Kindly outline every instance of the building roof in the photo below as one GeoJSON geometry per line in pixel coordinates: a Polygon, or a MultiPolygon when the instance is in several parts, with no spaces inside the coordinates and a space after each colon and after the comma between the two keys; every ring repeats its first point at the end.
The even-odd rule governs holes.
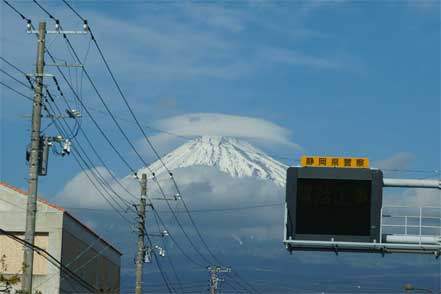
{"type": "MultiPolygon", "coordinates": [[[[113,250],[120,255],[122,255],[122,252],[116,248],[111,244],[107,241],[101,237],[89,227],[68,211],[65,209],[38,197],[37,201],[55,209],[63,213],[69,217],[76,222],[102,242],[113,250]]],[[[28,193],[18,188],[8,184],[2,181],[0,181],[0,185],[17,192],[22,195],[26,196],[29,194],[28,193]]]]}

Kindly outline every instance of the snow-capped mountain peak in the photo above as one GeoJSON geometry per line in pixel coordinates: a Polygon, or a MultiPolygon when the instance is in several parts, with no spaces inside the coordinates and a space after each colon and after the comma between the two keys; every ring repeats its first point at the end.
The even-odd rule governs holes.
{"type": "MultiPolygon", "coordinates": [[[[221,171],[229,174],[234,177],[257,177],[266,180],[270,180],[280,186],[284,186],[287,166],[275,160],[250,144],[242,140],[230,137],[210,136],[202,136],[186,143],[177,148],[162,158],[162,160],[169,170],[173,170],[179,168],[194,166],[212,166],[217,168],[221,171]]],[[[161,162],[155,161],[149,168],[158,175],[166,171],[161,162]]],[[[147,171],[145,169],[141,169],[139,173],[147,171]]]]}

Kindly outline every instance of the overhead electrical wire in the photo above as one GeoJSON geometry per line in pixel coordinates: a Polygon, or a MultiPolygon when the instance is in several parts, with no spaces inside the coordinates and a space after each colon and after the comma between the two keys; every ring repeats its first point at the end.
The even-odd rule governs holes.
{"type": "MultiPolygon", "coordinates": [[[[81,128],[78,121],[78,118],[74,117],[75,125],[69,136],[65,137],[65,139],[71,140],[71,141],[76,138],[81,128]]],[[[53,103],[55,104],[55,100],[54,97],[49,90],[49,89],[46,88],[46,94],[53,103]]],[[[69,108],[68,106],[68,110],[71,110],[70,106],[69,108]]],[[[59,113],[63,113],[60,111],[59,109],[59,113]]]]}
{"type": "MultiPolygon", "coordinates": [[[[160,268],[161,267],[158,261],[158,268],[160,268]]],[[[54,17],[50,15],[51,18],[54,19],[54,17]]],[[[59,86],[57,82],[57,86],[59,90],[59,86]]],[[[40,4],[39,6],[41,8],[42,8],[40,4]]],[[[38,3],[36,1],[33,2],[38,3]]],[[[45,12],[47,12],[46,9],[45,12]]],[[[98,189],[97,189],[98,191],[100,190],[98,189]]],[[[76,53],[75,54],[77,57],[76,53]]],[[[72,49],[73,51],[73,48],[72,49]]]]}
{"type": "MultiPolygon", "coordinates": [[[[99,91],[85,67],[83,65],[82,69],[92,87],[111,118],[115,125],[130,147],[144,165],[147,166],[149,165],[143,158],[135,147],[130,139],[116,119],[112,112],[99,91]]],[[[66,35],[63,35],[64,38],[73,52],[78,62],[82,62],[81,61],[78,55],[72,45],[69,39],[66,35]]]]}
{"type": "MultiPolygon", "coordinates": [[[[109,108],[102,97],[97,88],[93,82],[87,71],[83,66],[82,68],[85,74],[101,101],[117,126],[121,133],[132,148],[141,160],[145,166],[146,165],[148,169],[150,167],[149,166],[147,162],[145,162],[131,142],[130,140],[122,129],[118,122],[116,120],[109,108]]],[[[81,62],[75,50],[71,44],[68,37],[65,35],[63,35],[64,38],[68,43],[77,59],[78,62],[81,62]]],[[[72,92],[74,92],[73,88],[67,80],[61,70],[57,67],[60,73],[63,77],[66,83],[68,83],[69,87],[71,88],[72,92]]],[[[191,239],[187,234],[187,239],[192,243],[191,239]]],[[[53,19],[55,19],[56,18],[51,15],[49,16],[53,19]]],[[[50,52],[47,52],[50,57],[52,57],[51,56],[50,52]]],[[[88,112],[87,108],[83,107],[86,111],[87,112],[88,112]]],[[[162,192],[165,198],[166,197],[164,193],[162,192]]],[[[91,114],[88,116],[92,118],[91,114]]],[[[78,98],[76,94],[75,92],[75,96],[78,98]]],[[[150,170],[152,172],[153,176],[155,174],[150,170]]],[[[157,183],[156,181],[157,185],[159,185],[158,181],[157,183]]],[[[82,103],[82,101],[79,102],[82,103]]],[[[36,2],[35,0],[33,1],[36,2]]]]}
{"type": "MultiPolygon", "coordinates": [[[[84,132],[81,133],[85,136],[85,137],[91,148],[105,168],[115,181],[117,183],[127,192],[133,197],[135,196],[127,190],[113,174],[109,169],[94,147],[90,140],[84,132]]],[[[53,96],[47,87],[46,88],[46,93],[51,100],[54,104],[60,114],[61,114],[61,110],[58,107],[53,96]]],[[[70,106],[62,91],[58,82],[56,78],[54,76],[54,81],[56,84],[57,88],[64,100],[67,104],[70,109],[70,106]]],[[[17,71],[22,72],[24,72],[23,71],[13,64],[3,58],[0,58],[4,61],[7,62],[10,66],[14,67],[17,71]]],[[[32,97],[25,95],[20,93],[23,97],[29,100],[32,100],[32,97]]],[[[87,154],[83,149],[83,153],[87,156],[87,154]]],[[[102,175],[100,177],[102,181],[104,178],[102,175]]],[[[114,194],[118,194],[117,193],[112,189],[114,194]]],[[[10,88],[9,86],[5,85],[6,87],[10,88]]],[[[67,127],[69,125],[65,122],[67,127]]],[[[122,197],[118,195],[119,198],[123,198],[122,197]]],[[[88,162],[91,162],[90,158],[88,162]]],[[[131,205],[131,202],[127,204],[131,205]]],[[[11,90],[15,90],[13,89],[11,88],[11,90]]],[[[78,146],[81,147],[81,145],[78,146]]],[[[124,198],[123,201],[125,201],[124,198]]]]}
{"type": "MultiPolygon", "coordinates": [[[[123,202],[124,202],[131,208],[132,203],[129,202],[120,195],[113,189],[111,184],[106,181],[105,178],[98,169],[95,168],[94,171],[95,172],[99,175],[99,178],[104,185],[109,187],[108,189],[118,198],[123,202]]],[[[87,166],[92,170],[94,165],[92,161],[81,145],[77,140],[74,141],[78,144],[74,145],[79,147],[79,148],[90,164],[90,165],[87,166]]],[[[65,124],[67,128],[71,131],[70,127],[63,117],[61,117],[62,120],[65,124]]],[[[57,109],[58,113],[62,113],[61,112],[54,100],[52,101],[54,105],[57,109]]],[[[50,103],[46,104],[50,107],[52,112],[54,112],[53,108],[52,108],[50,103]]],[[[66,129],[62,128],[62,129],[64,131],[64,135],[66,133],[66,129]]],[[[57,121],[53,120],[54,124],[57,121]]],[[[112,171],[108,170],[109,174],[110,173],[112,171]]],[[[47,103],[50,100],[46,100],[47,103]]]]}
{"type": "MultiPolygon", "coordinates": [[[[172,174],[170,172],[170,175],[173,181],[176,186],[177,191],[178,189],[178,194],[180,194],[179,189],[175,180],[174,179],[172,174]]],[[[12,7],[23,19],[28,20],[30,19],[25,18],[22,14],[17,11],[12,7]]],[[[162,161],[161,158],[157,152],[157,156],[159,156],[158,160],[162,161]]],[[[168,169],[163,162],[164,169],[165,168],[167,171],[168,169]]],[[[116,80],[114,78],[113,73],[111,73],[112,77],[115,81],[116,83],[116,80]]],[[[4,0],[4,2],[8,4],[10,6],[8,2],[4,0]]],[[[106,67],[108,67],[107,61],[106,63],[106,67]]],[[[53,16],[50,18],[56,19],[53,16]]],[[[67,2],[63,0],[63,3],[64,1],[67,5],[67,2]]],[[[94,42],[96,42],[96,41],[93,37],[94,42]]],[[[118,87],[120,91],[119,84],[118,86],[118,87]]],[[[95,44],[99,47],[97,43],[95,44]]],[[[100,49],[98,50],[102,53],[100,49]]],[[[78,16],[80,15],[78,14],[77,14],[78,16]]],[[[109,70],[111,69],[109,68],[108,68],[109,70]]],[[[36,2],[35,0],[34,2],[36,2]]],[[[187,208],[186,210],[188,210],[187,208]]],[[[138,123],[139,125],[139,122],[138,123]]]]}
{"type": "MultiPolygon", "coordinates": [[[[79,163],[80,167],[84,170],[86,175],[91,183],[95,186],[96,190],[105,198],[105,197],[101,192],[99,188],[98,188],[94,182],[90,177],[89,175],[82,166],[80,162],[78,161],[78,157],[77,159],[76,157],[77,163],[79,163]]],[[[83,160],[84,163],[85,160],[81,157],[79,158],[83,160]]],[[[94,173],[93,176],[97,177],[94,173]]],[[[65,78],[64,76],[63,74],[63,78],[65,78]]],[[[59,68],[58,70],[60,71],[59,68]]],[[[66,79],[65,80],[67,83],[66,79]]],[[[114,206],[113,208],[115,209],[114,206]]],[[[25,98],[25,95],[24,96],[25,98]]],[[[75,155],[74,156],[75,158],[75,155]]]]}
{"type": "Polygon", "coordinates": [[[199,250],[193,241],[184,228],[181,222],[177,216],[175,211],[173,210],[171,206],[170,201],[165,195],[164,191],[157,181],[155,176],[154,181],[156,182],[159,189],[167,205],[167,206],[172,214],[174,219],[191,246],[198,254],[207,264],[207,266],[211,263],[209,259],[207,259],[203,253],[199,250]]]}
{"type": "MultiPolygon", "coordinates": [[[[65,264],[67,268],[68,267],[69,267],[77,261],[85,254],[97,244],[103,241],[101,240],[103,239],[98,238],[93,242],[88,245],[90,246],[88,246],[75,256],[68,262],[65,264]]],[[[41,286],[49,281],[57,275],[57,273],[55,273],[49,276],[38,284],[35,288],[40,288],[41,286]]],[[[74,271],[73,269],[74,272],[78,271],[79,268],[77,267],[74,271]]],[[[103,252],[99,251],[101,252],[97,252],[97,253],[95,256],[103,252]]],[[[108,244],[107,246],[104,248],[107,248],[108,244]]],[[[60,279],[63,280],[64,278],[60,279]]],[[[89,258],[88,261],[90,260],[89,258]]]]}
{"type": "MultiPolygon", "coordinates": [[[[181,280],[178,275],[174,264],[172,260],[171,255],[166,255],[168,256],[167,258],[169,262],[170,268],[171,268],[175,278],[181,291],[184,293],[184,292],[181,280]]],[[[157,229],[159,234],[161,235],[163,231],[160,226],[159,221],[157,217],[156,213],[153,213],[154,218],[157,229]]],[[[160,236],[161,242],[161,244],[164,249],[164,250],[168,251],[168,249],[165,242],[164,241],[163,237],[161,237],[160,236]]]]}
{"type": "MultiPolygon", "coordinates": [[[[92,39],[111,77],[117,88],[119,93],[127,107],[138,127],[142,133],[147,143],[150,147],[154,153],[157,158],[169,174],[177,191],[178,194],[182,196],[179,188],[171,172],[167,167],[159,154],[146,134],[144,130],[139,122],[122,90],[113,73],[103,53],[101,48],[96,40],[92,30],[89,25],[89,31],[92,39]]],[[[190,213],[188,213],[190,220],[195,229],[197,234],[201,240],[205,247],[209,253],[216,261],[220,263],[216,256],[212,252],[203,238],[190,213]]],[[[184,205],[185,210],[188,212],[188,208],[183,198],[181,198],[184,205]]],[[[116,121],[112,114],[111,116],[115,122],[116,121]]],[[[69,5],[68,7],[72,10],[74,9],[69,5]]],[[[69,42],[68,38],[66,38],[67,42],[69,42]]],[[[84,21],[86,19],[80,18],[84,21]]],[[[89,75],[85,72],[87,77],[89,75]]],[[[76,11],[75,14],[79,15],[76,11]]],[[[105,110],[108,110],[107,106],[105,110]]],[[[153,175],[155,174],[151,171],[153,175]]],[[[166,200],[168,205],[168,200],[166,200]]],[[[171,212],[173,210],[170,208],[171,212]]],[[[118,123],[115,124],[119,125],[118,123]]]]}
{"type": "MultiPolygon", "coordinates": [[[[90,165],[86,164],[89,169],[94,175],[97,180],[97,182],[101,184],[102,187],[105,191],[105,185],[109,186],[112,191],[121,201],[126,202],[128,208],[131,209],[131,203],[128,202],[114,191],[109,184],[105,181],[104,177],[100,174],[98,170],[93,171],[90,167],[90,165]]],[[[50,96],[51,100],[54,104],[60,114],[62,113],[56,104],[55,101],[47,88],[46,87],[46,91],[49,96],[50,96]]],[[[81,145],[78,144],[83,153],[87,158],[91,163],[91,161],[89,157],[88,157],[86,152],[82,149],[81,145]]],[[[45,105],[44,108],[48,113],[51,118],[54,119],[53,116],[46,107],[45,105]]],[[[19,68],[12,64],[13,63],[8,62],[8,64],[12,66],[19,71],[22,72],[19,68]]],[[[29,100],[34,100],[29,96],[27,96],[22,94],[23,97],[29,100]]],[[[68,129],[69,128],[70,128],[67,122],[62,118],[68,129]]],[[[63,131],[65,135],[67,131],[63,128],[58,131],[63,131]]],[[[117,205],[120,206],[121,209],[126,210],[121,207],[119,203],[115,200],[114,200],[117,205]]],[[[49,107],[51,107],[49,103],[49,99],[48,101],[46,97],[46,102],[47,102],[49,107]]],[[[57,86],[60,91],[59,85],[57,82],[57,86]]],[[[56,112],[53,109],[52,107],[52,112],[56,112]]],[[[52,123],[56,123],[55,119],[52,123]]],[[[81,157],[84,161],[85,162],[84,158],[81,157]]],[[[9,88],[10,88],[9,86],[5,85],[9,88]]],[[[110,171],[108,173],[112,174],[110,171]]],[[[99,188],[97,190],[100,192],[99,188]]],[[[1,59],[5,61],[3,58],[1,59]]],[[[11,88],[13,91],[14,89],[11,88]]],[[[115,209],[114,207],[112,206],[115,209]]]]}
{"type": "Polygon", "coordinates": [[[59,260],[47,251],[40,247],[30,243],[8,232],[1,228],[0,229],[0,233],[27,247],[31,248],[34,252],[38,254],[47,260],[52,264],[58,268],[63,273],[65,273],[84,288],[94,293],[98,293],[98,289],[97,289],[92,285],[79,276],[67,267],[59,260]]]}
{"type": "MultiPolygon", "coordinates": [[[[107,173],[111,176],[114,182],[130,196],[136,199],[138,198],[132,193],[132,192],[128,190],[128,188],[123,185],[119,179],[115,176],[96,149],[85,131],[80,127],[78,130],[79,130],[79,132],[84,138],[88,144],[90,148],[97,158],[102,166],[106,169],[107,173]]],[[[80,144],[78,140],[75,140],[76,144],[80,144]]],[[[66,102],[69,108],[69,103],[65,100],[65,104],[66,102]]],[[[53,101],[55,106],[57,105],[56,104],[54,100],[53,101]]],[[[48,93],[50,97],[50,92],[48,92],[48,93]]]]}
{"type": "MultiPolygon", "coordinates": [[[[107,68],[111,74],[112,78],[116,83],[119,90],[122,95],[124,100],[126,104],[129,108],[131,113],[134,117],[144,136],[154,152],[158,159],[162,163],[164,167],[169,173],[173,181],[175,186],[177,187],[177,183],[174,179],[172,174],[165,165],[158,153],[147,137],[144,131],[140,125],[138,121],[120,88],[116,81],[115,77],[111,71],[109,66],[102,53],[101,49],[92,34],[92,38],[105,62],[107,68]]],[[[115,119],[113,115],[102,98],[93,82],[87,72],[83,67],[84,72],[88,78],[96,92],[98,96],[107,110],[123,136],[125,137],[129,144],[138,156],[143,162],[149,168],[147,164],[137,152],[133,145],[128,138],[115,119]]],[[[70,42],[66,35],[63,35],[66,41],[69,45],[77,58],[80,63],[78,56],[70,43],[70,42]]],[[[52,16],[48,11],[43,8],[34,0],[35,3],[53,19],[59,24],[59,21],[52,16]]],[[[209,249],[207,245],[198,231],[199,230],[195,227],[198,233],[198,235],[205,245],[210,253],[209,249]]],[[[190,215],[189,216],[194,226],[195,224],[190,215]]],[[[63,73],[62,75],[66,82],[68,82],[63,73]]],[[[58,68],[61,74],[63,72],[58,68]]],[[[185,204],[186,211],[188,209],[185,204]]],[[[179,188],[177,188],[179,195],[179,188]]],[[[215,256],[211,253],[210,255],[215,256]]]]}
{"type": "MultiPolygon", "coordinates": [[[[115,203],[122,211],[126,211],[125,210],[118,201],[114,199],[106,189],[106,185],[102,182],[99,176],[94,169],[83,157],[80,152],[73,152],[71,153],[83,172],[86,176],[91,184],[93,185],[96,190],[111,207],[127,222],[131,225],[134,224],[130,220],[125,217],[123,213],[114,206],[115,203]],[[114,204],[107,198],[104,194],[102,190],[107,191],[109,197],[113,200],[114,204]],[[90,177],[89,172],[95,179],[95,181],[90,177]],[[101,186],[101,190],[97,185],[97,182],[101,186]],[[82,160],[83,164],[80,162],[82,160]],[[86,168],[83,166],[85,164],[86,168]]],[[[56,120],[52,118],[54,125],[61,134],[63,134],[66,132],[63,126],[58,124],[56,120]]],[[[44,106],[44,110],[50,114],[49,109],[44,106]]],[[[126,206],[129,207],[131,206],[126,206]]]]}
{"type": "MultiPolygon", "coordinates": [[[[169,230],[168,232],[169,236],[168,236],[173,242],[176,247],[181,253],[181,254],[186,258],[192,263],[197,266],[202,268],[206,268],[206,266],[201,263],[198,262],[187,254],[187,252],[183,249],[178,241],[174,238],[172,233],[169,230]]],[[[156,210],[154,207],[152,207],[152,211],[157,217],[162,226],[166,228],[165,223],[160,215],[156,210]]]]}
{"type": "Polygon", "coordinates": [[[15,12],[24,20],[28,22],[26,23],[31,23],[31,20],[26,17],[21,13],[13,6],[7,1],[5,0],[2,1],[8,6],[15,12]]]}
{"type": "Polygon", "coordinates": [[[10,74],[4,70],[0,68],[0,72],[1,72],[7,76],[23,86],[28,89],[32,90],[32,88],[30,86],[19,80],[15,77],[10,74]]]}
{"type": "Polygon", "coordinates": [[[163,269],[162,266],[159,261],[158,258],[156,251],[154,249],[153,244],[146,228],[144,224],[143,231],[144,229],[144,236],[146,237],[152,253],[156,264],[163,280],[167,288],[169,293],[173,293],[174,292],[169,282],[167,275],[163,269]]]}
{"type": "Polygon", "coordinates": [[[13,64],[3,57],[0,56],[0,59],[11,67],[15,69],[17,71],[21,73],[26,76],[26,74],[23,70],[19,69],[16,65],[13,64]]]}
{"type": "MultiPolygon", "coordinates": [[[[62,76],[63,76],[63,78],[72,90],[73,90],[73,88],[69,83],[66,78],[63,72],[57,67],[57,68],[62,76]]],[[[84,174],[86,174],[91,182],[95,187],[98,190],[96,191],[100,191],[100,190],[91,179],[87,172],[84,174]]],[[[53,59],[53,56],[51,56],[50,52],[47,52],[49,56],[53,59]]],[[[53,16],[50,18],[56,19],[53,16]]],[[[67,40],[69,44],[71,43],[67,40]]],[[[93,85],[93,82],[89,79],[92,83],[93,85]]],[[[93,119],[93,118],[91,115],[90,117],[93,119]]],[[[80,165],[81,165],[78,160],[77,160],[80,165]]],[[[86,110],[87,112],[87,108],[85,108],[86,110]]],[[[109,110],[108,107],[107,110],[109,110]]],[[[74,90],[73,92],[75,92],[74,90]]],[[[111,143],[110,141],[109,143],[111,143]]],[[[129,143],[131,143],[130,141],[129,143]]],[[[87,74],[86,75],[87,77],[87,74]]],[[[133,148],[133,145],[132,146],[133,148]]],[[[83,160],[84,162],[84,159],[83,160]]]]}
{"type": "Polygon", "coordinates": [[[0,84],[12,91],[28,100],[31,100],[29,101],[33,102],[33,98],[32,97],[25,94],[17,90],[12,87],[1,81],[0,80],[0,84]]]}
{"type": "MultiPolygon", "coordinates": [[[[202,213],[223,212],[236,211],[245,210],[265,208],[276,207],[281,207],[286,204],[283,202],[280,202],[276,203],[265,203],[247,206],[231,207],[208,208],[204,208],[192,209],[189,211],[192,213],[202,213]]],[[[66,207],[67,209],[78,210],[85,209],[83,210],[97,211],[101,211],[105,212],[109,209],[92,208],[70,207],[66,207]]],[[[161,210],[157,212],[160,214],[167,214],[172,213],[168,210],[161,210]]],[[[176,212],[177,214],[182,213],[186,213],[184,212],[176,212]]]]}
{"type": "MultiPolygon", "coordinates": [[[[94,118],[92,114],[89,112],[88,108],[84,104],[79,97],[77,93],[71,84],[68,80],[63,71],[57,66],[56,68],[71,91],[76,99],[81,103],[82,108],[86,113],[93,123],[99,132],[104,138],[109,145],[116,154],[118,157],[131,172],[132,174],[136,174],[135,169],[130,165],[113,143],[101,127],[94,118]]],[[[55,60],[51,53],[47,50],[46,52],[53,62],[55,62],[55,60]]]]}
{"type": "MultiPolygon", "coordinates": [[[[206,242],[201,235],[200,231],[189,212],[176,181],[175,180],[172,173],[165,164],[161,157],[146,134],[129,103],[123,92],[112,71],[93,33],[92,29],[88,25],[88,29],[92,39],[104,63],[106,68],[110,75],[120,95],[127,107],[132,117],[133,118],[147,143],[150,147],[158,160],[168,173],[175,187],[177,192],[181,197],[182,202],[192,224],[199,238],[209,254],[214,260],[220,264],[222,264],[219,260],[213,253],[208,246],[206,242]]],[[[102,99],[100,98],[111,116],[116,125],[119,126],[115,118],[111,113],[102,99]]],[[[250,284],[244,281],[247,286],[254,291],[257,292],[255,288],[250,284]]],[[[237,273],[233,273],[241,280],[244,280],[237,273]]],[[[145,164],[154,176],[154,173],[149,167],[146,163],[145,164]]],[[[64,37],[71,47],[72,47],[68,38],[64,37]]],[[[87,71],[83,68],[87,77],[88,77],[87,71]]],[[[73,48],[72,48],[75,55],[78,57],[73,48]]],[[[68,7],[72,10],[74,9],[71,6],[68,7]]],[[[80,18],[84,21],[86,19],[80,18]]]]}
{"type": "MultiPolygon", "coordinates": [[[[29,84],[29,86],[33,91],[34,89],[34,87],[30,76],[25,73],[27,72],[25,72],[9,61],[5,59],[6,58],[0,56],[0,60],[1,60],[20,73],[26,78],[29,84]]],[[[44,87],[46,86],[43,82],[42,86],[44,87]]]]}
{"type": "MultiPolygon", "coordinates": [[[[64,78],[66,83],[68,83],[70,88],[71,88],[72,92],[75,92],[72,87],[65,77],[64,74],[62,74],[63,78],[64,78]]],[[[71,48],[72,50],[76,56],[77,58],[78,56],[74,50],[72,46],[71,48]]],[[[71,45],[66,36],[65,37],[65,38],[69,44],[71,47],[71,45]]],[[[93,83],[89,76],[89,80],[93,85],[93,83]]],[[[56,19],[51,15],[49,16],[53,19],[56,19]]],[[[79,98],[76,93],[75,94],[75,95],[78,99],[79,98]]],[[[87,72],[85,70],[86,76],[88,76],[87,72]]],[[[108,107],[105,106],[107,110],[109,110],[108,107]]],[[[49,56],[51,57],[50,53],[48,51],[49,56]]],[[[135,146],[131,145],[133,148],[134,150],[134,147],[135,146]]],[[[110,111],[109,111],[110,113],[108,114],[112,115],[110,111]]],[[[138,152],[138,156],[141,158],[139,154],[138,152]]],[[[126,136],[125,137],[128,141],[128,139],[126,136]]],[[[84,107],[85,108],[87,112],[87,108],[84,107]]],[[[119,128],[121,130],[122,130],[120,126],[119,128]]],[[[144,164],[147,164],[145,161],[144,164]]],[[[61,70],[59,70],[60,72],[61,74],[61,70]]],[[[93,86],[95,89],[97,88],[93,86]]],[[[130,140],[129,143],[131,144],[130,140]]],[[[99,94],[99,92],[96,93],[99,94]]],[[[80,62],[79,59],[78,61],[80,62]]],[[[101,101],[104,102],[103,100],[101,101]]],[[[91,117],[90,114],[89,116],[91,117]]],[[[35,0],[34,2],[36,2],[35,0]]],[[[41,6],[40,4],[39,6],[41,6]]],[[[102,103],[104,104],[106,103],[102,103]]]]}

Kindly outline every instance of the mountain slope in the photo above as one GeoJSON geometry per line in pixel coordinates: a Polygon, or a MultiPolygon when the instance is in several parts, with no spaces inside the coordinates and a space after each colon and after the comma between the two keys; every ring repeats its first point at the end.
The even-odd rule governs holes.
{"type": "MultiPolygon", "coordinates": [[[[163,157],[163,161],[167,167],[171,170],[184,167],[197,166],[211,166],[216,167],[221,171],[229,174],[234,177],[257,177],[266,180],[270,180],[280,186],[284,186],[287,166],[270,157],[263,152],[244,141],[227,137],[204,136],[188,142],[177,148],[163,157]]],[[[166,171],[160,162],[156,160],[149,168],[158,175],[166,171]]],[[[143,168],[137,173],[147,172],[147,168],[143,168]]]]}

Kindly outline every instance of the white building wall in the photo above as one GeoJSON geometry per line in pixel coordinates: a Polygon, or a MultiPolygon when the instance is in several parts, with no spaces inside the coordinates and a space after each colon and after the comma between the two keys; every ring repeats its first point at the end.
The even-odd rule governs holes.
{"type": "MultiPolygon", "coordinates": [[[[0,185],[0,226],[4,231],[19,233],[23,234],[25,230],[25,222],[26,216],[25,212],[27,197],[16,191],[0,185]]],[[[36,232],[48,235],[47,246],[47,251],[57,259],[61,259],[61,244],[62,232],[63,212],[57,210],[42,203],[37,203],[36,232]]],[[[46,294],[59,294],[60,277],[59,270],[54,266],[46,261],[47,265],[47,274],[35,273],[33,280],[33,290],[40,290],[46,294]]],[[[15,257],[14,263],[22,263],[23,259],[22,253],[15,257]]],[[[7,248],[3,248],[4,252],[0,252],[0,256],[5,255],[11,255],[11,251],[7,248]]],[[[18,242],[16,246],[23,248],[18,242]]],[[[17,288],[22,287],[18,283],[17,288]]]]}
{"type": "MultiPolygon", "coordinates": [[[[119,293],[120,281],[120,254],[110,245],[68,213],[50,204],[38,201],[37,206],[36,231],[38,235],[37,244],[45,249],[53,256],[95,287],[109,290],[113,293],[119,293]]],[[[25,213],[27,197],[23,192],[0,182],[0,229],[19,235],[24,235],[26,217],[25,213]]],[[[36,253],[34,257],[38,265],[34,267],[33,286],[33,291],[38,290],[45,294],[54,294],[74,292],[79,293],[89,293],[79,287],[77,282],[60,274],[60,270],[36,253]]],[[[22,264],[23,258],[23,249],[22,245],[4,236],[0,236],[0,257],[6,255],[12,268],[18,268],[16,264],[22,264]]],[[[19,290],[22,286],[18,284],[14,287],[19,290]]]]}

